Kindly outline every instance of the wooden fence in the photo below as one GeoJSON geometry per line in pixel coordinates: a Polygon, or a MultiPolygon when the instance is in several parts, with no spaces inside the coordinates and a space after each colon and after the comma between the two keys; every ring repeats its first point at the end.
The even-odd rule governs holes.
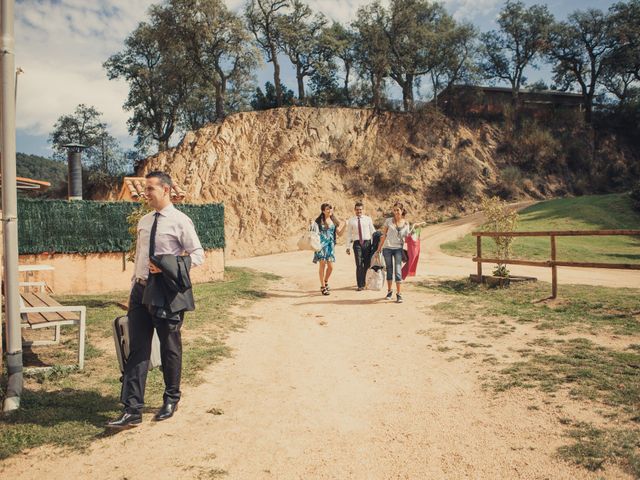
{"type": "Polygon", "coordinates": [[[640,230],[589,230],[587,231],[541,231],[519,232],[473,232],[472,235],[476,237],[477,251],[473,261],[477,263],[477,274],[480,282],[482,278],[482,263],[492,263],[510,265],[520,265],[552,268],[552,293],[551,298],[557,298],[557,266],[572,267],[616,269],[640,270],[640,264],[597,263],[593,262],[579,262],[557,261],[556,256],[556,237],[563,236],[614,236],[618,235],[635,236],[640,236],[640,230]],[[550,259],[545,261],[536,261],[512,259],[482,258],[482,237],[546,237],[550,237],[550,259]]]}

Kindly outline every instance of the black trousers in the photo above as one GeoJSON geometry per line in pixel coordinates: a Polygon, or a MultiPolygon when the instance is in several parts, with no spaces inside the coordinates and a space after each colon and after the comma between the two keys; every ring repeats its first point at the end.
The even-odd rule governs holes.
{"type": "Polygon", "coordinates": [[[366,284],[366,273],[370,267],[372,254],[371,244],[371,240],[364,240],[362,247],[359,241],[354,241],[353,246],[354,255],[356,266],[356,272],[357,286],[360,288],[364,288],[366,284]]]}
{"type": "Polygon", "coordinates": [[[121,395],[121,400],[127,413],[140,413],[144,405],[144,398],[147,374],[149,369],[153,332],[156,328],[160,342],[160,350],[165,388],[163,401],[176,402],[180,400],[180,388],[182,357],[181,329],[184,313],[181,313],[179,322],[172,322],[154,317],[150,314],[146,306],[141,303],[144,289],[141,284],[136,283],[131,291],[128,311],[130,343],[130,355],[125,365],[121,395]]]}

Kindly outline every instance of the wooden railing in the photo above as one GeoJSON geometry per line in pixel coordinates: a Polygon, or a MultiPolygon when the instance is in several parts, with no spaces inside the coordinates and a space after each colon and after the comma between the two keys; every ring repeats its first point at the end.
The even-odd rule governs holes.
{"type": "Polygon", "coordinates": [[[557,298],[557,266],[571,267],[595,268],[640,270],[640,264],[599,263],[595,262],[579,262],[557,261],[556,256],[556,237],[561,236],[615,236],[619,235],[634,236],[640,236],[640,230],[589,230],[585,231],[541,231],[519,232],[473,232],[472,235],[476,237],[477,247],[477,253],[473,260],[477,265],[478,280],[482,281],[482,263],[493,263],[509,265],[520,265],[552,268],[552,298],[557,298]],[[482,237],[546,237],[550,237],[550,260],[544,261],[536,261],[512,259],[482,258],[482,237]]]}

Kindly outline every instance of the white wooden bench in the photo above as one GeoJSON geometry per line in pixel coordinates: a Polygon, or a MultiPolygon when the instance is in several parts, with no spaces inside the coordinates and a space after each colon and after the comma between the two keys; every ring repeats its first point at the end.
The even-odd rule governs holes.
{"type": "Polygon", "coordinates": [[[19,282],[19,286],[28,291],[20,293],[20,303],[19,307],[22,328],[38,329],[47,328],[55,328],[53,340],[38,340],[30,342],[25,342],[25,345],[48,345],[60,343],[61,325],[78,325],[78,366],[81,371],[84,366],[86,318],[86,306],[64,306],[49,296],[45,290],[46,286],[45,282],[19,282]]]}

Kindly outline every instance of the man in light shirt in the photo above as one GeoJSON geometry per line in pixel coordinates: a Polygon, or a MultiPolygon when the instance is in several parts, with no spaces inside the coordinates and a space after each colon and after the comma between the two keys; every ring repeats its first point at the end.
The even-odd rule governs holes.
{"type": "MultiPolygon", "coordinates": [[[[155,171],[146,175],[145,195],[149,204],[154,210],[141,218],[137,227],[136,251],[133,282],[128,309],[130,344],[130,354],[124,369],[121,397],[124,408],[122,415],[117,419],[107,423],[107,428],[120,429],[131,428],[141,423],[145,387],[149,364],[153,332],[155,327],[159,338],[165,388],[162,407],[155,417],[157,421],[166,420],[175,413],[180,398],[180,384],[182,360],[182,347],[180,330],[184,316],[184,310],[175,313],[164,309],[156,309],[150,304],[142,304],[148,281],[150,289],[157,288],[162,271],[148,260],[153,256],[170,255],[180,256],[190,254],[192,266],[204,263],[204,252],[191,219],[172,205],[170,195],[172,184],[170,176],[163,172],[155,171]]],[[[185,295],[188,311],[194,308],[191,289],[176,295],[185,295]]],[[[171,302],[166,291],[162,291],[159,295],[167,295],[167,305],[171,302]]],[[[158,290],[154,292],[157,299],[158,290]]]]}
{"type": "Polygon", "coordinates": [[[372,250],[371,246],[372,236],[375,231],[372,219],[368,216],[364,214],[364,207],[362,202],[356,202],[354,209],[355,215],[348,220],[347,224],[346,253],[350,255],[350,249],[353,248],[356,267],[357,291],[364,290],[366,284],[365,280],[367,271],[370,266],[372,254],[372,250]]]}

